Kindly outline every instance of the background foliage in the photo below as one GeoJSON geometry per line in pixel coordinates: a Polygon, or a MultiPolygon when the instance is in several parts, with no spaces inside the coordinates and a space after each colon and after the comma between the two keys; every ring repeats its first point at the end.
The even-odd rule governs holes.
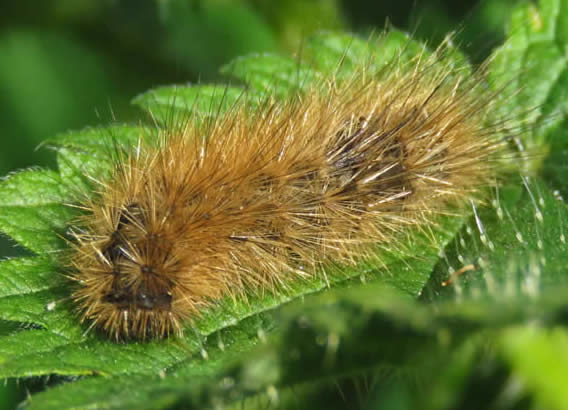
{"type": "MultiPolygon", "coordinates": [[[[76,166],[89,166],[100,145],[100,133],[90,130],[54,136],[68,130],[106,123],[115,116],[122,122],[143,118],[130,101],[159,113],[160,95],[167,97],[171,90],[161,85],[223,81],[218,69],[234,57],[254,52],[272,52],[284,55],[295,52],[309,35],[319,29],[347,29],[364,34],[382,29],[386,19],[434,45],[450,30],[459,29],[455,42],[472,61],[481,61],[508,36],[508,43],[495,54],[490,73],[494,81],[521,91],[503,107],[522,113],[531,108],[532,144],[553,152],[543,164],[543,180],[530,181],[529,188],[501,192],[502,204],[482,215],[491,246],[471,232],[475,225],[447,226],[438,236],[441,245],[453,238],[441,256],[424,254],[423,266],[392,265],[398,276],[375,279],[371,271],[363,287],[358,279],[275,312],[265,310],[285,302],[269,298],[247,307],[232,306],[199,326],[201,337],[143,345],[115,345],[84,336],[64,309],[45,313],[46,301],[65,295],[65,287],[49,275],[50,260],[32,258],[0,264],[0,376],[10,378],[3,399],[7,409],[23,399],[26,391],[41,392],[25,402],[32,408],[97,407],[104,408],[177,407],[230,404],[261,408],[277,400],[282,407],[379,408],[568,408],[564,385],[568,372],[568,338],[564,326],[566,318],[565,285],[566,250],[564,232],[567,211],[557,195],[566,194],[564,113],[568,90],[567,64],[568,10],[564,0],[542,0],[538,6],[495,0],[478,3],[442,1],[421,2],[399,1],[393,9],[363,1],[203,1],[169,0],[124,1],[56,0],[12,3],[0,18],[0,113],[3,147],[0,157],[0,174],[31,165],[59,166],[63,179],[53,171],[23,172],[3,182],[0,188],[0,228],[31,250],[59,249],[52,237],[37,234],[68,217],[57,205],[66,195],[64,180],[76,178],[76,166]],[[450,289],[440,285],[450,272],[471,262],[481,265],[483,272],[450,289]],[[59,150],[57,158],[48,149],[33,150],[46,139],[59,150]],[[237,326],[225,328],[230,317],[245,318],[237,326]],[[89,154],[81,158],[78,145],[89,154]]],[[[223,70],[262,88],[262,76],[250,74],[256,69],[281,70],[285,59],[239,59],[223,70]]],[[[302,44],[325,63],[334,49],[323,35],[320,42],[302,44]]],[[[2,255],[30,255],[5,239],[2,245],[2,255]]],[[[134,134],[130,128],[117,126],[112,132],[127,141],[134,134]]],[[[321,289],[316,282],[298,293],[321,289]]]]}

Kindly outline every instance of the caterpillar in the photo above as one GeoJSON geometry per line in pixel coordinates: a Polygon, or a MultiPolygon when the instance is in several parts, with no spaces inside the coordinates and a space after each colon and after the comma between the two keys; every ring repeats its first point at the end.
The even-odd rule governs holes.
{"type": "Polygon", "coordinates": [[[189,119],[157,131],[152,138],[141,138],[133,150],[119,155],[109,176],[97,179],[95,193],[78,205],[84,212],[74,223],[68,274],[76,285],[72,297],[82,320],[103,331],[113,340],[160,338],[183,333],[183,323],[201,315],[222,298],[245,298],[249,293],[284,292],[293,282],[325,274],[325,265],[348,266],[372,257],[377,247],[397,249],[412,229],[427,230],[440,215],[464,215],[471,204],[481,202],[501,171],[503,159],[509,155],[507,121],[492,115],[498,100],[486,86],[482,70],[473,74],[463,67],[443,62],[444,47],[431,54],[421,53],[407,62],[395,59],[375,71],[373,61],[355,68],[349,76],[327,75],[284,99],[270,94],[253,102],[244,96],[225,113],[214,118],[195,113],[189,119]]]}

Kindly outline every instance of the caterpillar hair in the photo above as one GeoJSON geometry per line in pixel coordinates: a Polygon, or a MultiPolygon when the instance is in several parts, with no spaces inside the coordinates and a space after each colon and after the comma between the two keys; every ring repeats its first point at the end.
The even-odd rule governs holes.
{"type": "Polygon", "coordinates": [[[118,155],[112,172],[107,177],[96,177],[96,191],[78,205],[85,213],[74,221],[69,273],[76,286],[72,296],[82,319],[117,340],[159,338],[182,333],[184,323],[200,316],[222,298],[244,298],[253,293],[284,292],[293,282],[324,274],[326,265],[348,266],[375,257],[377,248],[398,249],[413,230],[427,230],[440,215],[466,215],[474,204],[485,200],[487,191],[511,161],[508,138],[513,127],[507,119],[495,117],[498,91],[488,89],[481,69],[473,73],[463,66],[448,63],[443,48],[430,54],[423,52],[408,63],[396,58],[375,71],[373,59],[348,76],[328,75],[285,98],[265,97],[259,101],[244,96],[226,112],[212,117],[194,112],[190,119],[157,130],[152,137],[141,137],[136,148],[118,155]]]}

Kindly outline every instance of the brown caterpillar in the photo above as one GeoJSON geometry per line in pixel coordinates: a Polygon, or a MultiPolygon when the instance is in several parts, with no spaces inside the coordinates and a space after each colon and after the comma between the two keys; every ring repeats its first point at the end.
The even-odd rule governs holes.
{"type": "Polygon", "coordinates": [[[376,244],[394,249],[410,227],[427,227],[438,214],[461,214],[470,201],[478,201],[499,171],[499,160],[507,150],[504,140],[505,122],[490,118],[495,96],[485,90],[482,75],[443,63],[438,52],[429,57],[420,55],[407,64],[390,63],[377,73],[366,67],[357,68],[347,81],[331,76],[281,102],[266,97],[260,105],[237,103],[229,112],[209,122],[199,117],[160,133],[156,141],[142,140],[132,154],[119,160],[110,178],[100,181],[99,192],[81,206],[87,211],[78,222],[71,265],[77,287],[72,296],[83,318],[116,340],[158,337],[181,333],[183,322],[199,315],[224,296],[242,297],[251,292],[280,292],[292,281],[322,273],[319,268],[329,262],[347,266],[371,255],[376,244]]]}

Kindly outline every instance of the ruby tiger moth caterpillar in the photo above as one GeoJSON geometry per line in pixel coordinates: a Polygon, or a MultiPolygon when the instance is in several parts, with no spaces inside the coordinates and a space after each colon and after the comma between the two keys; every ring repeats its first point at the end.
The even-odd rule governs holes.
{"type": "Polygon", "coordinates": [[[72,297],[83,320],[117,340],[157,338],[182,333],[183,324],[201,315],[222,298],[244,298],[254,292],[284,292],[292,282],[325,274],[325,265],[349,266],[373,257],[376,247],[397,249],[412,229],[428,230],[440,215],[465,215],[471,203],[480,202],[501,171],[503,160],[507,155],[508,121],[492,116],[497,100],[483,78],[483,70],[472,73],[465,64],[456,64],[445,57],[449,49],[445,44],[433,53],[422,51],[407,59],[404,48],[386,62],[379,59],[380,51],[344,72],[341,60],[334,69],[283,98],[269,91],[259,99],[244,94],[226,112],[211,116],[195,112],[187,119],[157,130],[153,138],[141,138],[133,149],[117,155],[111,173],[104,177],[88,176],[96,182],[94,191],[78,205],[85,213],[73,222],[68,274],[76,285],[72,297]]]}

